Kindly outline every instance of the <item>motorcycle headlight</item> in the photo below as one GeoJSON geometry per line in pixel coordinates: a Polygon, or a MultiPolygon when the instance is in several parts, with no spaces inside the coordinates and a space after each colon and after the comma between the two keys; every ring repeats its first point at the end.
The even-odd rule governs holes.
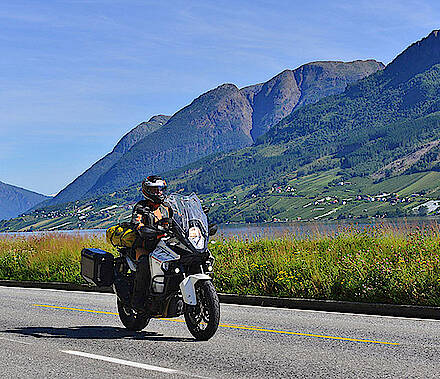
{"type": "Polygon", "coordinates": [[[189,233],[188,238],[189,240],[193,245],[196,249],[203,249],[204,247],[205,240],[199,227],[195,226],[193,226],[189,229],[189,233]]]}

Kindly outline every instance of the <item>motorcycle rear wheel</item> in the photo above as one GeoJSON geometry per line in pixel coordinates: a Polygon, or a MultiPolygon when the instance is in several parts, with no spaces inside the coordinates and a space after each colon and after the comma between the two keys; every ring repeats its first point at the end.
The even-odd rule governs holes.
{"type": "Polygon", "coordinates": [[[128,330],[133,331],[140,331],[146,327],[150,321],[150,317],[144,314],[135,313],[131,308],[123,304],[119,298],[117,301],[118,312],[120,319],[122,323],[128,330]]]}
{"type": "Polygon", "coordinates": [[[210,281],[198,281],[195,285],[197,301],[197,305],[185,305],[184,317],[188,328],[191,334],[198,340],[203,340],[205,341],[211,338],[215,333],[219,325],[220,313],[220,305],[217,293],[212,282],[210,281]]]}

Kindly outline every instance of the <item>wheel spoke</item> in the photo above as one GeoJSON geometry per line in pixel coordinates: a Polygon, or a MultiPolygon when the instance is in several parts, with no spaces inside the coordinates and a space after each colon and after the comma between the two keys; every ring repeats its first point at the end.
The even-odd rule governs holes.
{"type": "Polygon", "coordinates": [[[218,299],[214,289],[212,283],[203,281],[196,284],[195,292],[197,301],[197,304],[193,306],[188,306],[187,310],[185,313],[185,319],[191,333],[199,340],[206,340],[212,337],[217,329],[219,312],[218,299]]]}

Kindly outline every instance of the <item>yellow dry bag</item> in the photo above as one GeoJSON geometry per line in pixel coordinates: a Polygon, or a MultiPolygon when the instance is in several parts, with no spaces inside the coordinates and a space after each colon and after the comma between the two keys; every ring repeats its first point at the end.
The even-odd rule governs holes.
{"type": "Polygon", "coordinates": [[[111,227],[106,230],[106,236],[107,242],[111,243],[113,246],[120,247],[132,247],[135,241],[136,237],[136,232],[134,231],[129,223],[124,223],[111,227]]]}

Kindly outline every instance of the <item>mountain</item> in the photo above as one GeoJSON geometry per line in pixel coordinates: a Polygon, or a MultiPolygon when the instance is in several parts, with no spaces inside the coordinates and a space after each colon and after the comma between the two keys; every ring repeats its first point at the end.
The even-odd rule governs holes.
{"type": "Polygon", "coordinates": [[[301,159],[305,162],[311,159],[332,154],[340,160],[341,167],[351,176],[362,176],[369,175],[395,159],[416,150],[426,142],[434,141],[439,137],[438,122],[440,107],[440,34],[434,30],[430,35],[408,48],[387,66],[384,70],[348,87],[342,95],[325,99],[314,106],[304,108],[302,112],[296,112],[285,119],[265,135],[263,144],[283,144],[287,142],[295,144],[295,148],[289,147],[288,155],[301,152],[306,153],[301,159]]]}
{"type": "Polygon", "coordinates": [[[266,82],[240,89],[232,84],[224,84],[203,94],[171,117],[165,125],[133,145],[122,157],[97,179],[93,186],[86,193],[82,193],[76,198],[84,198],[117,190],[140,180],[148,174],[165,172],[185,165],[212,153],[232,151],[253,144],[256,139],[299,106],[315,102],[324,96],[342,92],[346,85],[384,68],[383,64],[373,60],[348,62],[315,62],[304,65],[295,70],[286,70],[266,82]]]}
{"type": "MultiPolygon", "coordinates": [[[[343,93],[332,95],[313,103],[298,107],[257,139],[253,145],[238,150],[213,154],[164,174],[169,181],[171,191],[197,192],[211,208],[210,219],[219,222],[240,222],[335,219],[440,214],[440,31],[434,31],[426,37],[407,48],[386,67],[354,83],[349,84],[343,93]]],[[[139,184],[134,184],[117,191],[66,205],[49,211],[58,215],[56,219],[47,219],[44,228],[54,228],[67,222],[73,227],[104,227],[129,217],[131,204],[139,198],[139,184]]],[[[42,210],[7,222],[0,223],[0,229],[13,230],[31,227],[46,210],[42,210]]],[[[264,83],[238,90],[248,100],[254,118],[256,99],[264,88],[264,83]]],[[[243,135],[252,137],[254,125],[242,122],[243,135]]]]}
{"type": "Polygon", "coordinates": [[[252,127],[251,121],[252,109],[245,97],[234,84],[225,84],[200,96],[189,105],[178,112],[163,127],[142,140],[132,147],[118,162],[99,178],[96,183],[86,195],[92,195],[109,192],[120,188],[139,180],[148,174],[167,171],[174,168],[185,165],[199,158],[217,151],[227,151],[243,147],[252,144],[252,138],[250,134],[252,127]]]}
{"type": "MultiPolygon", "coordinates": [[[[322,99],[318,103],[302,107],[294,111],[261,137],[254,146],[235,152],[211,157],[209,166],[204,162],[191,165],[183,170],[174,172],[170,177],[187,191],[209,194],[254,188],[253,194],[266,193],[274,183],[291,184],[303,177],[333,170],[335,181],[355,180],[371,185],[388,178],[400,183],[410,179],[410,175],[431,171],[440,171],[439,143],[440,139],[440,33],[434,30],[430,35],[409,47],[384,69],[348,86],[344,93],[322,99]],[[404,171],[395,169],[402,166],[405,161],[404,171]]],[[[433,184],[432,189],[436,195],[439,187],[433,184]]]]}
{"type": "Polygon", "coordinates": [[[394,84],[402,83],[417,75],[427,70],[434,65],[439,63],[440,59],[440,51],[439,46],[440,30],[434,30],[425,38],[413,44],[393,60],[394,61],[387,66],[387,74],[394,84]]]}
{"type": "MultiPolygon", "coordinates": [[[[425,38],[407,48],[386,67],[355,83],[349,84],[344,92],[297,108],[258,138],[254,144],[238,150],[214,154],[164,174],[169,181],[171,191],[197,192],[210,207],[209,219],[218,222],[255,222],[378,217],[440,215],[440,32],[434,31],[425,38]]],[[[68,224],[72,227],[104,227],[129,217],[132,203],[139,198],[139,184],[134,184],[109,194],[98,195],[88,200],[62,205],[57,209],[40,210],[10,221],[0,223],[0,230],[14,230],[28,228],[41,220],[42,215],[51,214],[45,220],[44,228],[56,228],[68,224]]],[[[242,90],[227,88],[245,105],[239,93],[245,97],[254,112],[257,97],[266,85],[262,84],[242,90]]],[[[252,123],[241,121],[243,141],[252,136],[252,123]]]]}
{"type": "Polygon", "coordinates": [[[49,197],[18,187],[1,182],[0,183],[0,220],[12,218],[26,211],[31,208],[35,205],[49,198],[49,197]]]}
{"type": "Polygon", "coordinates": [[[343,92],[348,84],[353,83],[375,72],[384,68],[383,64],[374,60],[346,62],[327,61],[308,63],[294,70],[286,70],[276,76],[265,83],[244,88],[241,92],[250,93],[248,97],[253,108],[252,121],[252,135],[254,140],[266,132],[274,125],[289,114],[299,106],[315,103],[321,98],[343,92]]]}
{"type": "MultiPolygon", "coordinates": [[[[13,230],[19,225],[27,227],[35,224],[35,217],[47,220],[41,228],[57,227],[59,219],[64,227],[83,227],[85,222],[91,227],[106,226],[100,222],[102,214],[106,215],[106,223],[113,222],[108,210],[92,215],[95,220],[92,224],[86,222],[83,214],[76,216],[79,206],[65,203],[83,199],[77,204],[86,204],[94,209],[100,205],[113,207],[117,202],[127,203],[138,196],[137,186],[141,177],[151,172],[164,172],[189,163],[201,157],[223,151],[233,151],[241,147],[250,145],[281,119],[299,107],[316,102],[320,97],[342,92],[346,86],[383,68],[383,64],[373,60],[348,62],[313,62],[302,66],[295,70],[286,70],[266,82],[239,89],[234,84],[225,84],[202,95],[173,116],[156,116],[147,122],[141,124],[124,136],[111,153],[96,163],[62,191],[55,198],[37,206],[42,211],[36,211],[25,217],[25,223],[13,221],[5,223],[5,230],[13,230]],[[100,194],[117,190],[122,188],[119,192],[104,196],[100,194]],[[136,183],[128,190],[123,189],[129,183],[136,183]]],[[[187,188],[193,188],[190,181],[193,173],[183,180],[187,188]]],[[[226,181],[218,189],[230,188],[232,182],[226,181]]],[[[208,166],[211,162],[209,158],[201,163],[208,166]]],[[[198,170],[204,169],[196,165],[198,170]]],[[[228,171],[229,167],[221,168],[228,171]]]]}
{"type": "Polygon", "coordinates": [[[106,172],[136,143],[157,130],[165,124],[169,120],[170,116],[158,115],[153,117],[147,122],[142,122],[121,138],[112,151],[94,164],[60,192],[53,198],[45,202],[44,205],[52,205],[71,201],[79,199],[93,187],[100,176],[106,172]]]}

